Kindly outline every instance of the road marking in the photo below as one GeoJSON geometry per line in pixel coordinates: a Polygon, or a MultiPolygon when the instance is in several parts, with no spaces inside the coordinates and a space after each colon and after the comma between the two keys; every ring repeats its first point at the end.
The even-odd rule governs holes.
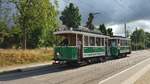
{"type": "Polygon", "coordinates": [[[141,62],[140,62],[135,65],[128,68],[116,74],[105,79],[99,82],[98,84],[103,84],[107,81],[117,76],[118,76],[123,73],[134,68],[139,65],[149,60],[150,60],[150,58],[145,60],[141,62]]]}
{"type": "Polygon", "coordinates": [[[149,71],[150,67],[150,65],[145,66],[142,70],[139,71],[135,74],[123,82],[122,84],[132,84],[130,83],[135,84],[133,83],[137,80],[143,75],[147,72],[149,71]]]}

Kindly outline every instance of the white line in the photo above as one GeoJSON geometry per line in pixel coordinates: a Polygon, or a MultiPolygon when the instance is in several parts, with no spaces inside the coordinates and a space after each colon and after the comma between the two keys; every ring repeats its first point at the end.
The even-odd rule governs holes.
{"type": "Polygon", "coordinates": [[[98,83],[99,84],[101,84],[109,80],[114,77],[119,75],[133,68],[134,68],[139,65],[149,60],[150,60],[150,58],[148,59],[147,59],[139,63],[138,63],[135,65],[120,72],[114,75],[103,80],[98,83]]]}
{"type": "Polygon", "coordinates": [[[122,84],[135,84],[133,83],[137,80],[143,75],[150,69],[150,65],[145,66],[142,70],[139,71],[135,74],[123,82],[122,84]]]}

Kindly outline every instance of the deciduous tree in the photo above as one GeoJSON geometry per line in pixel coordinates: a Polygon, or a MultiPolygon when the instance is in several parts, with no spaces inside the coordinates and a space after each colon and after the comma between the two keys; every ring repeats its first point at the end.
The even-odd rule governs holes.
{"type": "Polygon", "coordinates": [[[95,26],[94,28],[93,22],[94,16],[92,13],[89,13],[88,21],[86,23],[86,27],[91,30],[94,30],[95,26]]]}
{"type": "Polygon", "coordinates": [[[74,28],[78,28],[78,27],[81,23],[81,16],[79,12],[79,8],[74,6],[73,2],[72,4],[71,2],[68,7],[67,5],[66,7],[62,13],[61,17],[60,18],[60,19],[64,25],[65,25],[69,28],[72,28],[70,27],[74,28]]]}
{"type": "Polygon", "coordinates": [[[109,36],[113,36],[113,33],[112,28],[108,28],[107,31],[107,35],[109,36]]]}
{"type": "Polygon", "coordinates": [[[107,31],[105,25],[103,24],[99,26],[99,29],[103,35],[107,35],[107,31]]]}
{"type": "Polygon", "coordinates": [[[23,33],[23,41],[24,47],[25,49],[27,45],[30,48],[34,48],[38,46],[38,44],[42,46],[46,46],[44,45],[47,44],[47,38],[49,41],[53,41],[51,40],[53,39],[49,38],[49,35],[53,35],[48,33],[50,32],[51,33],[54,31],[55,31],[57,24],[57,18],[56,20],[57,12],[55,10],[54,6],[51,4],[49,0],[13,0],[13,4],[14,2],[18,11],[18,18],[16,23],[19,23],[21,29],[23,33]]]}
{"type": "Polygon", "coordinates": [[[132,48],[135,50],[140,49],[144,49],[145,47],[145,33],[143,29],[138,29],[140,30],[136,29],[132,34],[131,36],[132,48]]]}

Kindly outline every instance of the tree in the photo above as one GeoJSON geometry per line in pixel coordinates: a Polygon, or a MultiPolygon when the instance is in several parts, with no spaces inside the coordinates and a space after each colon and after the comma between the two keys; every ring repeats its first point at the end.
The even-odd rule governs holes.
{"type": "Polygon", "coordinates": [[[0,47],[6,46],[2,44],[4,44],[4,42],[5,38],[8,37],[8,29],[6,23],[4,21],[0,21],[0,47]]]}
{"type": "Polygon", "coordinates": [[[99,26],[99,29],[103,35],[107,35],[107,31],[105,25],[103,24],[99,26]]]}
{"type": "Polygon", "coordinates": [[[113,36],[112,28],[108,28],[107,31],[107,35],[109,36],[113,36]]]}
{"type": "Polygon", "coordinates": [[[21,37],[20,39],[21,35],[22,37],[21,30],[19,27],[15,26],[9,29],[6,24],[5,22],[1,21],[0,24],[0,48],[12,48],[14,45],[16,49],[17,48],[20,47],[20,43],[21,37]]]}
{"type": "Polygon", "coordinates": [[[21,30],[19,26],[15,25],[16,26],[13,26],[9,32],[9,39],[8,37],[9,42],[12,42],[10,43],[9,43],[9,47],[14,48],[20,48],[21,46],[21,40],[22,34],[21,30]]]}
{"type": "Polygon", "coordinates": [[[86,23],[86,27],[91,30],[94,30],[95,26],[94,28],[93,22],[94,16],[92,13],[89,13],[88,21],[86,23]]]}
{"type": "Polygon", "coordinates": [[[145,44],[146,48],[150,48],[150,33],[149,32],[145,32],[145,44]]]}
{"type": "Polygon", "coordinates": [[[140,49],[144,49],[145,47],[145,33],[143,29],[138,29],[140,30],[136,29],[132,34],[131,36],[131,40],[132,44],[131,42],[132,46],[132,49],[135,50],[140,49]]]}
{"type": "Polygon", "coordinates": [[[81,23],[81,16],[79,12],[79,8],[77,7],[75,7],[73,3],[70,3],[68,7],[67,5],[66,7],[62,13],[62,16],[61,14],[60,19],[64,25],[65,25],[69,28],[72,28],[70,27],[74,28],[78,28],[78,27],[81,23]]]}
{"type": "Polygon", "coordinates": [[[1,33],[9,31],[8,30],[7,25],[4,21],[0,21],[0,31],[1,33]]]}
{"type": "Polygon", "coordinates": [[[40,44],[42,42],[43,47],[46,42],[47,44],[47,39],[51,39],[52,40],[51,38],[46,38],[45,40],[45,37],[49,36],[49,33],[46,31],[51,31],[51,32],[56,30],[57,23],[57,19],[56,18],[57,14],[54,7],[50,2],[49,0],[13,0],[13,3],[15,3],[18,11],[18,16],[17,16],[18,18],[16,23],[19,23],[19,25],[22,31],[23,35],[23,41],[24,47],[25,49],[27,45],[28,48],[34,48],[38,46],[38,44],[40,44]]]}

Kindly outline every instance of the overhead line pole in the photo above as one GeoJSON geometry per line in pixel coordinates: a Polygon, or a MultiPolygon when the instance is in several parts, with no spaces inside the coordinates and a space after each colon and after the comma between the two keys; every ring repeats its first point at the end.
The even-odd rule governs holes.
{"type": "Polygon", "coordinates": [[[124,29],[125,37],[127,37],[127,28],[125,27],[127,27],[125,22],[124,25],[124,29]]]}

